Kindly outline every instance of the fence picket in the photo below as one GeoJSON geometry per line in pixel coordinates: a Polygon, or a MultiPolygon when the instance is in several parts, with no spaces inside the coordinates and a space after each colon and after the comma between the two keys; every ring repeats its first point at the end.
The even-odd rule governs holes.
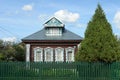
{"type": "Polygon", "coordinates": [[[0,62],[0,80],[49,80],[47,79],[52,80],[120,80],[120,62],[109,63],[100,63],[96,62],[96,63],[79,62],[70,63],[70,62],[65,63],[55,62],[57,63],[53,63],[45,62],[47,63],[37,62],[27,62],[0,62]]]}

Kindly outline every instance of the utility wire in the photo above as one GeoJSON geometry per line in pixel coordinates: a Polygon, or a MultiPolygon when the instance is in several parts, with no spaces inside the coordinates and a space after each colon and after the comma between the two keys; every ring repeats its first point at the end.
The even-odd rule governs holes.
{"type": "Polygon", "coordinates": [[[11,36],[11,35],[7,33],[3,30],[0,28],[0,33],[4,35],[11,36]]]}
{"type": "Polygon", "coordinates": [[[0,27],[1,29],[9,33],[13,36],[16,36],[14,34],[1,26],[0,27]]]}
{"type": "Polygon", "coordinates": [[[19,36],[6,29],[1,26],[0,27],[1,31],[3,32],[3,30],[6,35],[8,32],[9,36],[12,35],[10,36],[14,36],[19,40],[21,39],[18,37],[19,36]]]}

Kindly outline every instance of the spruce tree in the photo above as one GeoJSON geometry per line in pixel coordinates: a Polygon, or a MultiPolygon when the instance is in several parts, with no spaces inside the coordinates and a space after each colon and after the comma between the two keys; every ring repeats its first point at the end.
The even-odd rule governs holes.
{"type": "Polygon", "coordinates": [[[99,4],[98,3],[97,10],[96,8],[95,13],[92,18],[89,22],[87,28],[85,32],[85,37],[81,44],[81,46],[78,51],[76,57],[76,61],[85,61],[94,62],[99,61],[108,62],[119,61],[120,59],[120,50],[118,46],[119,46],[117,40],[114,35],[112,31],[112,30],[111,26],[107,20],[104,12],[99,4]]]}

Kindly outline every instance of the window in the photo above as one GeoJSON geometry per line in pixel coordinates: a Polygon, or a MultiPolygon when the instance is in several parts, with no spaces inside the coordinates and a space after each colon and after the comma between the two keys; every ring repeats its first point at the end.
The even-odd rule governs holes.
{"type": "Polygon", "coordinates": [[[55,61],[64,61],[64,49],[60,47],[59,47],[55,49],[55,61]]]}
{"type": "Polygon", "coordinates": [[[48,47],[44,49],[45,53],[45,61],[50,62],[48,61],[53,61],[53,48],[48,47]]]}
{"type": "Polygon", "coordinates": [[[61,36],[62,34],[62,28],[46,28],[46,35],[49,36],[61,36]]]}
{"type": "Polygon", "coordinates": [[[36,62],[43,61],[43,49],[38,47],[36,48],[34,48],[34,61],[36,62]]]}
{"type": "Polygon", "coordinates": [[[70,61],[74,61],[74,48],[70,47],[66,48],[66,61],[69,62],[70,61]]]}
{"type": "Polygon", "coordinates": [[[68,57],[68,59],[66,60],[71,61],[72,59],[72,51],[68,51],[67,55],[68,57]]]}

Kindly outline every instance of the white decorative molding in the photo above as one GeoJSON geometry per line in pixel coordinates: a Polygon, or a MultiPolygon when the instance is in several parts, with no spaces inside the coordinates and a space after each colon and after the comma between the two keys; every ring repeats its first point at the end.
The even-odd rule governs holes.
{"type": "Polygon", "coordinates": [[[42,63],[43,59],[43,48],[37,47],[35,48],[34,49],[34,61],[37,62],[41,61],[42,63]],[[36,57],[40,56],[40,58],[39,59],[36,57]],[[37,53],[37,51],[40,51],[40,53],[37,53]]]}
{"type": "Polygon", "coordinates": [[[30,44],[26,44],[26,62],[29,62],[30,60],[30,44]]]}
{"type": "Polygon", "coordinates": [[[62,36],[62,34],[48,34],[47,32],[46,36],[62,36]]]}
{"type": "Polygon", "coordinates": [[[65,49],[66,51],[66,62],[73,62],[74,60],[74,54],[75,48],[69,47],[65,49]],[[72,52],[72,56],[71,60],[68,60],[68,52],[71,51],[72,52]]]}
{"type": "Polygon", "coordinates": [[[44,57],[45,61],[46,62],[52,62],[53,60],[53,48],[49,47],[45,48],[44,49],[45,59],[44,57]],[[47,61],[47,52],[50,52],[48,53],[52,56],[50,56],[50,60],[48,59],[47,61]]]}
{"type": "Polygon", "coordinates": [[[63,62],[64,60],[64,48],[60,47],[56,47],[58,48],[55,48],[55,61],[61,61],[63,62]],[[61,54],[60,56],[62,58],[59,60],[58,57],[58,51],[61,51],[60,55],[61,54]]]}
{"type": "Polygon", "coordinates": [[[46,24],[44,24],[44,26],[49,26],[46,24]]]}

